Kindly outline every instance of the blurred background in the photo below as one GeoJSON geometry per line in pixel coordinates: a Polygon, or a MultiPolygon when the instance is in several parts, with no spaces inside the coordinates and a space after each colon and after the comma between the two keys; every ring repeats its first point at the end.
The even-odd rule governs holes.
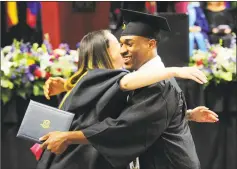
{"type": "Polygon", "coordinates": [[[1,2],[1,130],[1,162],[2,169],[34,169],[37,162],[30,150],[33,143],[15,138],[30,99],[53,106],[57,107],[63,95],[54,97],[50,100],[46,100],[43,95],[43,84],[49,77],[58,76],[68,78],[77,70],[78,56],[78,48],[82,37],[89,32],[101,29],[110,29],[118,39],[122,30],[121,27],[123,23],[120,8],[130,9],[166,17],[170,25],[172,32],[161,32],[161,39],[158,45],[158,53],[166,66],[195,66],[201,69],[208,77],[209,83],[203,86],[188,80],[176,79],[185,94],[187,103],[189,109],[202,105],[206,106],[218,114],[220,121],[214,124],[204,124],[189,122],[200,161],[203,169],[237,169],[237,103],[236,54],[236,24],[237,2],[222,1],[214,2],[188,2],[178,1],[174,2],[156,1],[126,1],[102,2],[96,1],[52,2],[28,1],[22,2],[14,1],[8,2],[1,2]]]}

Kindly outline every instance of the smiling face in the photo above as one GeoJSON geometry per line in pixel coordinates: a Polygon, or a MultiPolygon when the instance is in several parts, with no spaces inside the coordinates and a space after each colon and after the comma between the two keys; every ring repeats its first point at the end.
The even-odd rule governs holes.
{"type": "Polygon", "coordinates": [[[152,58],[151,52],[156,46],[156,42],[155,40],[142,37],[138,36],[121,36],[120,40],[121,48],[120,53],[124,60],[124,67],[129,70],[135,70],[139,69],[142,65],[152,58]]]}

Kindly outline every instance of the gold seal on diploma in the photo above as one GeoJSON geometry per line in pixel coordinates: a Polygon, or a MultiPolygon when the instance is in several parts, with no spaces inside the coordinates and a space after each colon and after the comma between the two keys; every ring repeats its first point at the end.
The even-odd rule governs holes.
{"type": "Polygon", "coordinates": [[[46,129],[50,128],[50,120],[44,120],[42,124],[39,124],[43,127],[42,128],[46,129]]]}

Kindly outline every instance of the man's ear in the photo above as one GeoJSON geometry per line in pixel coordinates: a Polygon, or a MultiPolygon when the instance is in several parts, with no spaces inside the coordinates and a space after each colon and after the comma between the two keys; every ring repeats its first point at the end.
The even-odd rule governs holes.
{"type": "Polygon", "coordinates": [[[152,40],[149,40],[148,44],[150,49],[152,49],[156,47],[157,45],[157,41],[154,39],[150,39],[152,40]]]}

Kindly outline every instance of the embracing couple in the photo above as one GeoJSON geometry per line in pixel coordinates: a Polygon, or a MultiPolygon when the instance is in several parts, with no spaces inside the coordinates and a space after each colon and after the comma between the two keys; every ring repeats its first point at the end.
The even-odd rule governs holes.
{"type": "Polygon", "coordinates": [[[66,80],[58,77],[48,79],[45,84],[44,89],[45,95],[48,99],[52,96],[63,92],[67,92],[59,107],[61,109],[76,114],[69,132],[65,132],[55,131],[42,136],[40,140],[45,142],[40,146],[45,150],[38,161],[37,169],[149,169],[199,169],[200,165],[190,130],[188,124],[188,120],[200,122],[214,122],[218,121],[217,115],[204,106],[200,106],[192,110],[187,110],[184,94],[175,81],[174,77],[190,79],[202,84],[207,81],[205,75],[197,69],[192,67],[173,67],[165,68],[160,58],[157,53],[157,47],[159,30],[170,30],[169,26],[165,18],[127,10],[121,10],[127,24],[121,35],[120,42],[108,31],[104,30],[92,32],[84,36],[80,43],[78,70],[73,76],[66,80]]]}

